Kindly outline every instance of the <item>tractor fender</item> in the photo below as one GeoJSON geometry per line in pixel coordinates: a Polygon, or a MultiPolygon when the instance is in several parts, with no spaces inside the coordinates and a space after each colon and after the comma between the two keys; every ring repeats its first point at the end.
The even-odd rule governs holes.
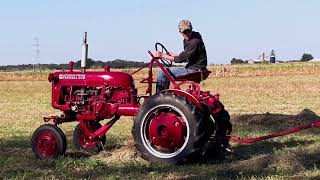
{"type": "Polygon", "coordinates": [[[183,96],[189,101],[193,103],[199,108],[202,110],[203,110],[203,107],[200,102],[196,97],[189,93],[182,90],[176,89],[167,89],[169,90],[164,90],[160,92],[162,93],[171,92],[177,95],[181,95],[183,96]]]}

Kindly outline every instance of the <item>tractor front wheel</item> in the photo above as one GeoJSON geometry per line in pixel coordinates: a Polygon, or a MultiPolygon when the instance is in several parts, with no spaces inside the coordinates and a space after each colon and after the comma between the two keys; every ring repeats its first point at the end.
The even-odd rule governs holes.
{"type": "Polygon", "coordinates": [[[40,126],[33,134],[31,142],[33,152],[38,159],[51,159],[55,158],[64,154],[66,150],[67,144],[66,138],[64,134],[60,128],[54,125],[50,124],[47,124],[40,126]]]}
{"type": "Polygon", "coordinates": [[[205,129],[205,114],[195,105],[187,100],[182,96],[176,95],[172,93],[161,94],[157,94],[147,99],[139,111],[134,121],[134,125],[132,129],[132,133],[134,138],[136,147],[144,159],[156,163],[161,162],[173,164],[180,164],[188,161],[197,159],[203,149],[203,146],[207,140],[207,137],[205,129]]]}
{"type": "MultiPolygon", "coordinates": [[[[105,144],[106,140],[106,136],[105,135],[100,139],[96,139],[90,140],[88,136],[85,133],[83,129],[80,124],[78,124],[75,129],[73,133],[73,141],[76,149],[81,150],[81,149],[86,151],[90,153],[96,153],[100,152],[103,148],[105,144]]],[[[88,121],[86,122],[85,122],[89,131],[92,133],[93,133],[97,130],[102,127],[100,123],[93,121],[88,121]]]]}

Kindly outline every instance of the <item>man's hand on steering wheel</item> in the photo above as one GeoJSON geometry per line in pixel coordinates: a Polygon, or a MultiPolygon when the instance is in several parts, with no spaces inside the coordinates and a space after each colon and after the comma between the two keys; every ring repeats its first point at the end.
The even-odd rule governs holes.
{"type": "Polygon", "coordinates": [[[155,50],[156,48],[155,56],[153,57],[159,58],[165,66],[170,67],[172,66],[172,62],[174,62],[174,56],[170,54],[166,48],[160,43],[156,43],[155,46],[155,50]]]}
{"type": "Polygon", "coordinates": [[[174,62],[174,57],[165,53],[158,51],[155,52],[155,57],[159,58],[163,58],[174,62]]]}
{"type": "Polygon", "coordinates": [[[154,56],[154,57],[159,58],[163,58],[162,55],[163,57],[163,53],[158,51],[155,51],[154,56]]]}

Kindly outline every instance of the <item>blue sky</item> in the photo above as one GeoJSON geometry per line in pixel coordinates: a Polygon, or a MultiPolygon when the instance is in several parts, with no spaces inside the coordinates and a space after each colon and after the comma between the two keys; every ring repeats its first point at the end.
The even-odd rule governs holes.
{"type": "Polygon", "coordinates": [[[246,59],[255,58],[263,51],[269,52],[274,48],[278,59],[299,59],[304,52],[309,53],[316,57],[320,57],[320,17],[319,13],[320,1],[316,0],[228,0],[221,1],[213,0],[200,0],[196,1],[186,0],[171,1],[167,0],[156,1],[138,0],[125,1],[121,0],[115,1],[60,0],[50,1],[40,1],[34,0],[22,1],[13,0],[9,1],[2,1],[0,7],[0,54],[1,58],[0,65],[39,63],[65,63],[71,60],[80,60],[82,32],[88,31],[89,56],[96,60],[112,60],[118,58],[139,61],[149,61],[147,50],[154,50],[154,42],[162,42],[168,49],[178,52],[182,50],[182,38],[177,29],[178,22],[182,19],[188,19],[192,21],[195,31],[199,31],[202,35],[206,45],[209,63],[215,63],[220,64],[229,63],[233,57],[246,59]],[[40,62],[34,62],[34,37],[38,37],[40,42],[40,62]]]}

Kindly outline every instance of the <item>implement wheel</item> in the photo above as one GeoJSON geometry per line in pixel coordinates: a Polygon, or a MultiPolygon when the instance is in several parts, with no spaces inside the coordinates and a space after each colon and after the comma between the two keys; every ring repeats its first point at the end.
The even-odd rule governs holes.
{"type": "Polygon", "coordinates": [[[167,93],[163,94],[161,93],[148,98],[139,111],[134,121],[134,125],[132,129],[132,133],[134,138],[136,147],[144,159],[153,162],[161,162],[173,164],[180,164],[188,161],[197,159],[200,155],[203,147],[207,139],[205,128],[205,114],[197,107],[192,103],[187,101],[185,97],[176,95],[171,93],[167,93]]]}
{"type": "Polygon", "coordinates": [[[50,159],[55,158],[64,154],[66,150],[67,146],[67,143],[66,138],[64,134],[60,128],[54,125],[50,124],[47,124],[40,126],[33,134],[31,141],[32,149],[35,155],[38,159],[50,159]]]}
{"type": "MultiPolygon", "coordinates": [[[[97,139],[89,140],[89,137],[84,133],[83,129],[80,124],[78,124],[75,129],[73,133],[73,141],[76,149],[81,150],[81,149],[86,151],[87,152],[92,153],[96,153],[100,152],[103,148],[105,144],[106,140],[106,136],[104,135],[101,139],[97,139]]],[[[91,133],[93,133],[97,130],[102,127],[100,123],[99,122],[91,121],[87,121],[86,123],[88,128],[91,133]]]]}

